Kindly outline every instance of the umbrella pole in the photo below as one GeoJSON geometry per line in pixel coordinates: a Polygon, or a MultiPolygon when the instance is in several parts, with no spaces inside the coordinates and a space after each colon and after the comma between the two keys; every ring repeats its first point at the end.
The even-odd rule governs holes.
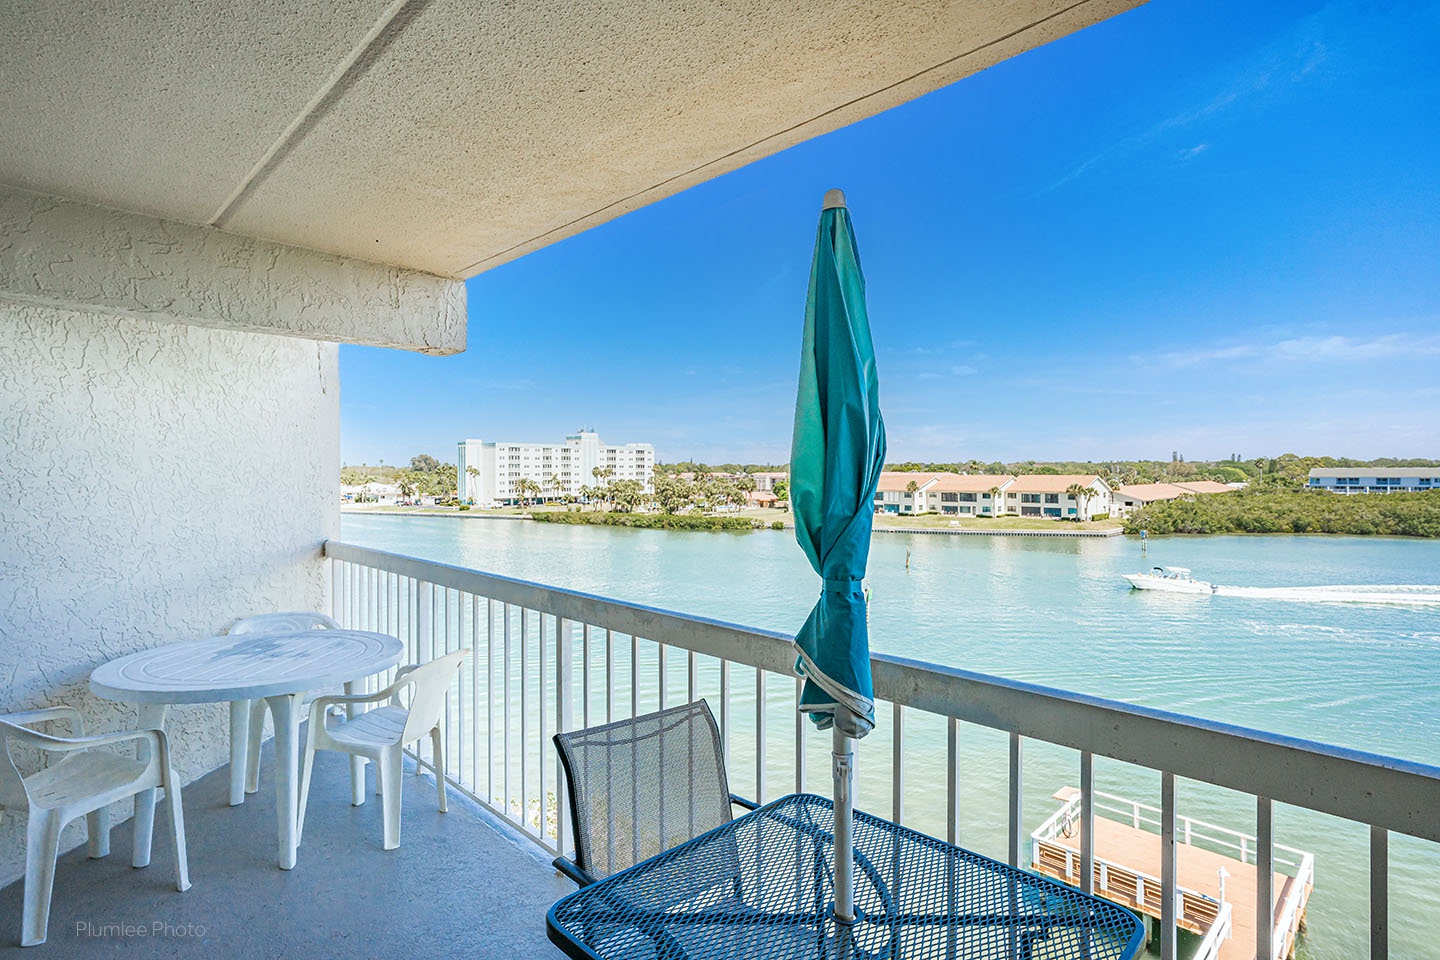
{"type": "Polygon", "coordinates": [[[854,764],[853,739],[845,734],[838,723],[833,726],[832,765],[834,810],[834,869],[835,887],[834,916],[837,921],[844,924],[854,923],[855,918],[853,864],[853,776],[854,764]]]}

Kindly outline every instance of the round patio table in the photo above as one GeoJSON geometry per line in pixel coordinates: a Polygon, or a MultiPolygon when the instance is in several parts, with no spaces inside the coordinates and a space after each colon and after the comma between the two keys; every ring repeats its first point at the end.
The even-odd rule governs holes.
{"type": "Polygon", "coordinates": [[[163,729],[168,704],[230,702],[232,803],[236,803],[236,784],[242,785],[250,702],[264,698],[274,719],[276,800],[280,868],[292,869],[296,861],[297,836],[300,698],[307,691],[328,689],[396,666],[405,651],[402,641],[386,634],[343,629],[313,630],[211,637],[143,650],[103,664],[91,673],[91,688],[99,696],[139,704],[141,729],[163,729]]]}

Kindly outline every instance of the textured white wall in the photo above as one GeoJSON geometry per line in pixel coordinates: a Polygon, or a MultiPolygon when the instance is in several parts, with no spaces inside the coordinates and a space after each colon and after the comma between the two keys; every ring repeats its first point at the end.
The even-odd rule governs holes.
{"type": "MultiPolygon", "coordinates": [[[[338,531],[338,346],[328,343],[0,302],[0,708],[0,713],[56,702],[76,703],[98,730],[134,725],[135,708],[99,700],[88,692],[88,672],[105,660],[140,649],[218,632],[238,616],[261,611],[324,608],[328,595],[320,544],[338,531]]],[[[170,725],[181,775],[186,782],[229,759],[224,706],[175,708],[170,725]]],[[[19,823],[7,817],[0,827],[0,883],[23,873],[19,823]]],[[[64,845],[73,846],[84,834],[72,826],[64,845]]]]}

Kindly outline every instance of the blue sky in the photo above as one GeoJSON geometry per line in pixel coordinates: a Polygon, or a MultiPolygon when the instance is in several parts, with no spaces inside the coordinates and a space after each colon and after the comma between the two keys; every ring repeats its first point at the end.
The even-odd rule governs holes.
{"type": "Polygon", "coordinates": [[[788,450],[807,279],[821,197],[833,185],[847,191],[866,276],[892,460],[1168,458],[1173,449],[1193,460],[1282,454],[1440,457],[1440,57],[1440,3],[1157,1],[1001,64],[943,90],[766,159],[478,276],[469,282],[469,350],[449,359],[349,346],[341,348],[343,460],[402,464],[423,451],[453,462],[457,439],[550,441],[587,424],[609,442],[654,442],[659,460],[785,462],[788,450]]]}

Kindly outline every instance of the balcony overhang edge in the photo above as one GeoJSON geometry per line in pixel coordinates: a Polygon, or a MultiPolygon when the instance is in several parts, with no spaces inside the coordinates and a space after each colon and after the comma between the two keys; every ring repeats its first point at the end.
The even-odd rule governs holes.
{"type": "Polygon", "coordinates": [[[0,300],[219,329],[384,347],[435,355],[459,354],[466,346],[466,291],[462,280],[232,234],[210,227],[148,217],[0,185],[0,300]]]}

